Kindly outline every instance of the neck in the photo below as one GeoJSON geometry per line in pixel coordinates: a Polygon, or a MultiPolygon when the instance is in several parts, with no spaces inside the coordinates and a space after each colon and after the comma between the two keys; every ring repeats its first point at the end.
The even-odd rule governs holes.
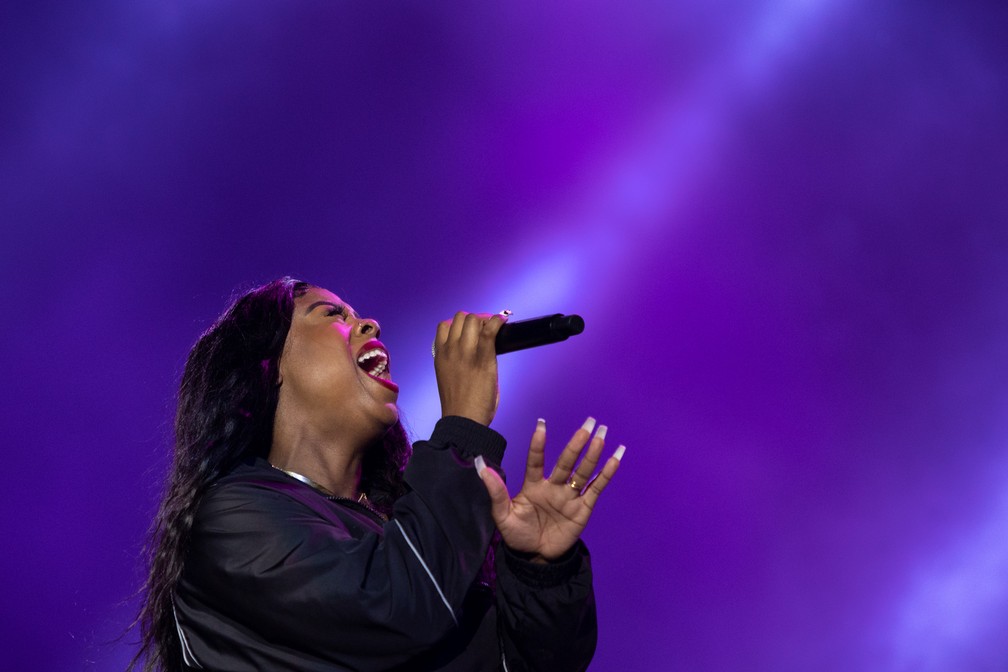
{"type": "Polygon", "coordinates": [[[363,494],[359,492],[360,476],[360,463],[344,468],[335,468],[321,464],[319,460],[299,459],[298,455],[282,456],[271,451],[268,460],[274,467],[319,490],[324,494],[343,498],[359,500],[363,494]],[[337,473],[343,473],[341,478],[337,473]]]}
{"type": "Polygon", "coordinates": [[[364,450],[335,440],[325,438],[310,430],[310,426],[302,425],[296,432],[285,428],[275,427],[273,443],[267,459],[274,467],[302,475],[336,496],[354,499],[358,499],[364,450]]]}

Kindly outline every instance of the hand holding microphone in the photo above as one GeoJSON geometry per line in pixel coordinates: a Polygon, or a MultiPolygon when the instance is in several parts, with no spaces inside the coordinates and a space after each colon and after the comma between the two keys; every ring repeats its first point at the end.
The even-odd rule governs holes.
{"type": "Polygon", "coordinates": [[[459,312],[453,319],[440,322],[432,348],[443,415],[458,415],[488,425],[495,415],[499,398],[496,361],[497,355],[561,341],[584,331],[584,321],[580,316],[555,314],[509,323],[504,322],[511,311],[503,311],[499,314],[492,316],[459,312]]]}

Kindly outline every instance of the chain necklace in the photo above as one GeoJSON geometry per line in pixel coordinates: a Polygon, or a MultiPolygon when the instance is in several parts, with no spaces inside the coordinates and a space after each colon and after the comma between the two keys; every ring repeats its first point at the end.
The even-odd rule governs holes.
{"type": "Polygon", "coordinates": [[[354,499],[337,495],[328,489],[309,478],[299,473],[278,467],[270,463],[272,467],[303,483],[325,495],[329,499],[333,500],[354,502],[363,506],[387,523],[388,517],[375,508],[368,498],[365,492],[361,492],[358,498],[354,499]]]}

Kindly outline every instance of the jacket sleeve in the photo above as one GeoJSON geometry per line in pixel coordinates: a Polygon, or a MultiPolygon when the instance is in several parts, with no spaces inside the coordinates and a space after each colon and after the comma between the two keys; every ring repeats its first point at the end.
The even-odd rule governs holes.
{"type": "MultiPolygon", "coordinates": [[[[489,462],[499,464],[505,441],[495,432],[464,418],[444,418],[438,423],[430,440],[417,443],[404,477],[412,490],[396,503],[391,521],[364,534],[326,518],[269,484],[241,483],[211,491],[202,504],[193,529],[192,541],[177,599],[189,614],[212,612],[221,616],[213,626],[248,633],[279,647],[297,650],[335,665],[361,670],[388,669],[431,647],[455,625],[460,606],[485,557],[494,529],[489,510],[489,499],[471,461],[479,453],[489,462]]],[[[192,651],[198,659],[215,656],[212,633],[201,640],[196,626],[192,651]]]]}
{"type": "Polygon", "coordinates": [[[594,653],[597,640],[597,623],[589,552],[580,540],[566,555],[557,562],[546,565],[534,564],[501,544],[496,554],[498,627],[505,667],[509,672],[562,672],[586,670],[594,653]]]}

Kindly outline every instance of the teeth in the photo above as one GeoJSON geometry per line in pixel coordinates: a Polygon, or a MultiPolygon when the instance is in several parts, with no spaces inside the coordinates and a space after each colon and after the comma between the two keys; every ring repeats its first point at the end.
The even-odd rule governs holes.
{"type": "Polygon", "coordinates": [[[371,359],[379,358],[378,360],[370,370],[364,369],[369,375],[377,377],[384,376],[388,368],[388,355],[382,348],[374,348],[358,356],[357,363],[363,367],[371,359]]]}
{"type": "Polygon", "coordinates": [[[364,353],[357,360],[360,364],[376,356],[380,356],[388,358],[383,350],[379,348],[375,348],[364,353]]]}

